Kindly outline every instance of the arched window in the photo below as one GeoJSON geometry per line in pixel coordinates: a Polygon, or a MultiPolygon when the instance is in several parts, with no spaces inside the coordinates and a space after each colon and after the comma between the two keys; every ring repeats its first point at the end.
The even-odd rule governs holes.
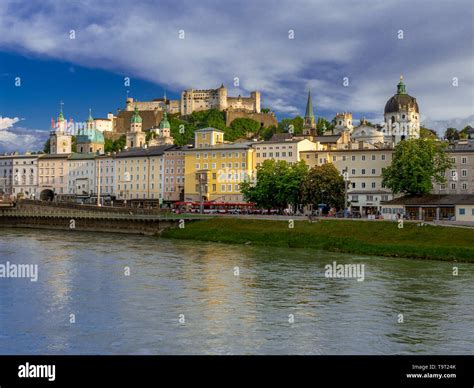
{"type": "Polygon", "coordinates": [[[394,123],[395,121],[395,116],[392,116],[391,118],[391,122],[394,123]]]}

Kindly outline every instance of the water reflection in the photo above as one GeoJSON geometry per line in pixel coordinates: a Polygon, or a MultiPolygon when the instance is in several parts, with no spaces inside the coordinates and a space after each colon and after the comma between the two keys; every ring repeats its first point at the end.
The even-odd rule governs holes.
{"type": "Polygon", "coordinates": [[[39,264],[39,280],[35,284],[25,279],[0,279],[0,354],[232,354],[387,354],[436,353],[440,354],[473,353],[471,345],[474,341],[474,265],[459,264],[459,277],[452,276],[452,264],[443,262],[367,257],[293,249],[222,245],[109,234],[62,233],[28,230],[2,230],[0,241],[1,262],[34,263],[39,264]],[[325,279],[324,266],[333,262],[365,264],[365,281],[359,282],[355,279],[325,279]],[[70,324],[71,314],[75,315],[76,323],[70,324]],[[125,267],[130,268],[130,276],[125,276],[125,267]],[[403,314],[404,322],[398,323],[399,314],[403,314]]]}

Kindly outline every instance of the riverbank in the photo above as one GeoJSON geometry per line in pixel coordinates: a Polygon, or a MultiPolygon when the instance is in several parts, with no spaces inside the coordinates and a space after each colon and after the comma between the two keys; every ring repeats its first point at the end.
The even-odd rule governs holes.
{"type": "Polygon", "coordinates": [[[163,237],[235,244],[252,244],[266,246],[306,248],[365,255],[369,255],[467,262],[474,262],[474,230],[427,225],[421,226],[417,223],[405,223],[403,228],[399,229],[396,222],[382,221],[367,222],[343,220],[322,220],[312,223],[305,221],[294,221],[294,228],[289,228],[289,221],[280,221],[215,218],[187,224],[185,228],[168,229],[161,233],[163,237]]]}

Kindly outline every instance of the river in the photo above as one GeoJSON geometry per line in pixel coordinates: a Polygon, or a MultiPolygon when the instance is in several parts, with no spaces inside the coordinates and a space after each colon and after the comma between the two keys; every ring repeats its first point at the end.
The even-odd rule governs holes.
{"type": "Polygon", "coordinates": [[[0,229],[0,264],[37,264],[38,279],[0,277],[0,354],[392,354],[474,354],[474,264],[358,256],[306,250],[227,245],[163,239],[145,236],[18,229],[0,229]],[[339,264],[364,264],[365,276],[363,282],[353,278],[325,278],[325,265],[335,261],[339,264]],[[458,267],[459,275],[453,276],[453,266],[458,267]]]}

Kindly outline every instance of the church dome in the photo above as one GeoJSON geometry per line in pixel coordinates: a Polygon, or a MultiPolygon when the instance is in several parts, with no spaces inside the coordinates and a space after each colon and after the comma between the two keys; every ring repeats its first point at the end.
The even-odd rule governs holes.
{"type": "Polygon", "coordinates": [[[98,130],[90,128],[86,128],[88,129],[83,129],[76,139],[77,143],[89,143],[104,144],[105,142],[103,134],[98,130]]]}
{"type": "Polygon", "coordinates": [[[131,119],[131,123],[142,123],[142,119],[138,112],[138,108],[136,105],[135,108],[134,113],[131,119]]]}
{"type": "Polygon", "coordinates": [[[406,111],[409,109],[413,109],[417,113],[419,113],[419,108],[416,99],[406,93],[405,85],[403,82],[403,77],[400,77],[400,81],[397,86],[397,93],[390,98],[386,103],[384,113],[394,113],[398,112],[402,110],[406,111]]]}

